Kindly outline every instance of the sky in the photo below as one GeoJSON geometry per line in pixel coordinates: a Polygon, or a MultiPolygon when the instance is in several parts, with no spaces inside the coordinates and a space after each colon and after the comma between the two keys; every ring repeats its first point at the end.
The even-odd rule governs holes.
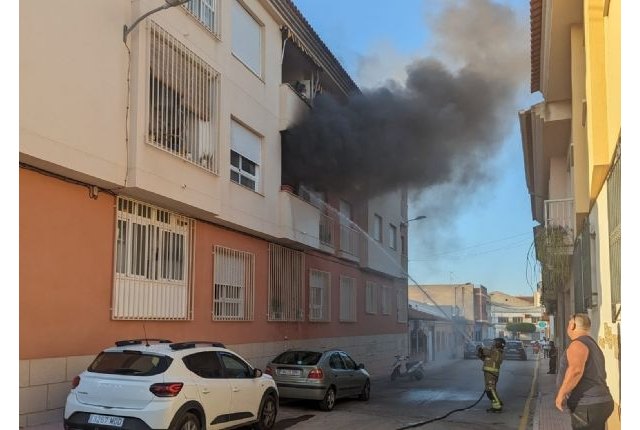
{"type": "MultiPolygon", "coordinates": [[[[455,75],[465,63],[482,63],[483,59],[473,58],[488,54],[487,44],[495,55],[513,55],[514,61],[519,61],[515,97],[501,111],[501,125],[505,130],[496,147],[481,163],[488,177],[462,188],[443,185],[430,186],[410,192],[409,219],[422,215],[427,218],[409,223],[409,284],[470,283],[484,285],[490,291],[500,291],[515,295],[533,295],[539,278],[532,247],[533,237],[530,201],[525,181],[522,147],[517,112],[542,100],[540,94],[529,94],[529,1],[476,0],[468,1],[405,0],[390,7],[390,3],[382,0],[292,0],[330,50],[361,89],[374,89],[385,85],[390,79],[403,85],[407,77],[406,66],[417,60],[435,59],[443,64],[455,75]],[[508,24],[491,22],[486,11],[500,5],[512,22],[508,24]],[[445,13],[451,5],[458,6],[458,18],[445,13]],[[504,25],[504,34],[494,29],[504,25]]],[[[486,61],[483,72],[491,80],[505,80],[505,72],[486,61]]],[[[480,90],[476,96],[482,99],[486,95],[480,90]]]]}

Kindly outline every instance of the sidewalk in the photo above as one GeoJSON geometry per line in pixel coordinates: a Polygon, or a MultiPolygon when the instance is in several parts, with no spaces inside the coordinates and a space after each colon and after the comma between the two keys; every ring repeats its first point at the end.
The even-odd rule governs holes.
{"type": "Polygon", "coordinates": [[[537,381],[537,389],[538,393],[535,408],[533,423],[533,430],[571,430],[571,422],[569,413],[567,411],[561,412],[555,407],[555,384],[556,374],[547,374],[548,366],[548,360],[539,357],[537,381]]]}

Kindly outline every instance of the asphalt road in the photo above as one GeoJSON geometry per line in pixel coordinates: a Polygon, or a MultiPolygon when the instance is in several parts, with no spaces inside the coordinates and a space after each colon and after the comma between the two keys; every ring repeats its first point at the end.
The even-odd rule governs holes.
{"type": "MultiPolygon", "coordinates": [[[[332,412],[321,412],[314,402],[282,400],[275,429],[316,430],[359,430],[396,430],[443,416],[453,410],[466,408],[474,404],[483,393],[484,386],[481,361],[477,359],[457,359],[435,368],[428,368],[424,379],[420,381],[401,379],[392,382],[387,378],[372,379],[371,398],[368,402],[351,399],[338,401],[332,412]]],[[[523,430],[532,428],[530,412],[526,418],[522,418],[530,392],[536,364],[529,351],[530,357],[528,361],[504,360],[497,390],[505,405],[502,413],[487,413],[490,403],[485,395],[479,403],[467,410],[455,412],[443,419],[409,428],[453,430],[488,429],[506,429],[523,430]]]]}

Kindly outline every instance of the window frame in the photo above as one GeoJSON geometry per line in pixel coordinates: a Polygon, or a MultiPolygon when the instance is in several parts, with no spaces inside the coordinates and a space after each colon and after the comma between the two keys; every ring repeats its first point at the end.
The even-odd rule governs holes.
{"type": "Polygon", "coordinates": [[[379,285],[376,283],[368,280],[365,284],[365,313],[370,314],[377,314],[378,310],[378,293],[379,285]]]}
{"type": "Polygon", "coordinates": [[[210,33],[219,38],[220,34],[219,28],[220,4],[219,0],[191,0],[182,5],[185,11],[210,33]],[[212,15],[211,24],[209,26],[201,16],[201,12],[196,12],[195,7],[196,3],[201,7],[197,8],[201,11],[205,8],[210,10],[212,15]],[[210,5],[205,4],[209,1],[210,5]]]}
{"type": "Polygon", "coordinates": [[[254,131],[243,123],[232,117],[230,127],[230,157],[229,162],[230,174],[229,178],[231,182],[258,193],[260,193],[262,188],[261,176],[262,166],[262,153],[264,142],[263,136],[254,131]],[[254,170],[253,172],[244,169],[245,160],[253,166],[254,170]],[[252,149],[248,148],[246,137],[254,138],[256,139],[248,144],[256,147],[252,149]],[[234,153],[238,155],[238,166],[233,164],[234,153]],[[243,183],[242,179],[253,182],[253,187],[243,183]],[[234,133],[234,129],[245,134],[245,138],[234,133]],[[235,142],[234,135],[236,135],[236,139],[245,143],[235,142]],[[234,174],[238,175],[238,180],[233,179],[234,174]],[[252,156],[258,160],[251,160],[252,156]],[[244,152],[241,146],[245,145],[244,152]],[[248,153],[253,150],[253,154],[248,153]]]}
{"type": "Polygon", "coordinates": [[[373,239],[381,243],[382,243],[383,238],[382,231],[383,220],[381,216],[377,214],[374,214],[373,220],[372,233],[373,239]]]}
{"type": "Polygon", "coordinates": [[[340,308],[339,321],[348,323],[357,322],[357,282],[356,278],[340,275],[340,308]]]}
{"type": "Polygon", "coordinates": [[[264,67],[265,63],[264,59],[265,37],[264,23],[253,13],[245,3],[238,0],[234,0],[234,4],[231,8],[231,21],[232,25],[231,36],[231,54],[252,73],[261,80],[264,80],[264,67]],[[237,38],[235,33],[236,29],[235,15],[236,11],[243,11],[249,19],[250,19],[256,24],[258,32],[259,40],[258,54],[260,58],[258,60],[260,70],[256,71],[249,63],[247,59],[243,58],[244,54],[237,52],[235,42],[237,38]]]}
{"type": "Polygon", "coordinates": [[[394,250],[397,250],[397,227],[393,224],[389,223],[389,247],[394,250]]]}
{"type": "Polygon", "coordinates": [[[255,293],[255,254],[217,245],[213,247],[212,312],[212,321],[254,321],[255,293]],[[240,289],[236,297],[226,297],[222,298],[220,293],[225,292],[230,288],[240,289]],[[220,312],[221,309],[232,309],[235,304],[239,305],[237,315],[230,315],[225,312],[220,312]],[[222,269],[221,263],[232,261],[243,266],[222,269]]]}
{"type": "Polygon", "coordinates": [[[323,271],[315,269],[309,269],[309,322],[329,322],[331,319],[330,315],[331,289],[331,276],[330,272],[323,271]],[[323,279],[326,283],[318,286],[314,286],[314,279],[322,281],[323,279]],[[316,295],[314,290],[319,290],[320,298],[320,303],[315,303],[316,295]],[[320,316],[316,316],[318,310],[320,316]],[[315,274],[317,278],[313,278],[315,274]]]}

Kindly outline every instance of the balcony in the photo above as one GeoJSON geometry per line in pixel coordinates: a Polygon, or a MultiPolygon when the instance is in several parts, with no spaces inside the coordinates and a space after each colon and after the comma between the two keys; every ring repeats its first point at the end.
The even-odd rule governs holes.
{"type": "Polygon", "coordinates": [[[301,119],[302,115],[310,110],[310,106],[300,93],[295,90],[291,85],[285,83],[280,85],[280,120],[279,127],[280,131],[289,129],[294,124],[301,119]]]}
{"type": "Polygon", "coordinates": [[[562,228],[573,237],[574,231],[574,221],[575,217],[574,208],[574,201],[572,198],[566,199],[544,200],[544,209],[545,229],[561,227],[562,228]]]}

